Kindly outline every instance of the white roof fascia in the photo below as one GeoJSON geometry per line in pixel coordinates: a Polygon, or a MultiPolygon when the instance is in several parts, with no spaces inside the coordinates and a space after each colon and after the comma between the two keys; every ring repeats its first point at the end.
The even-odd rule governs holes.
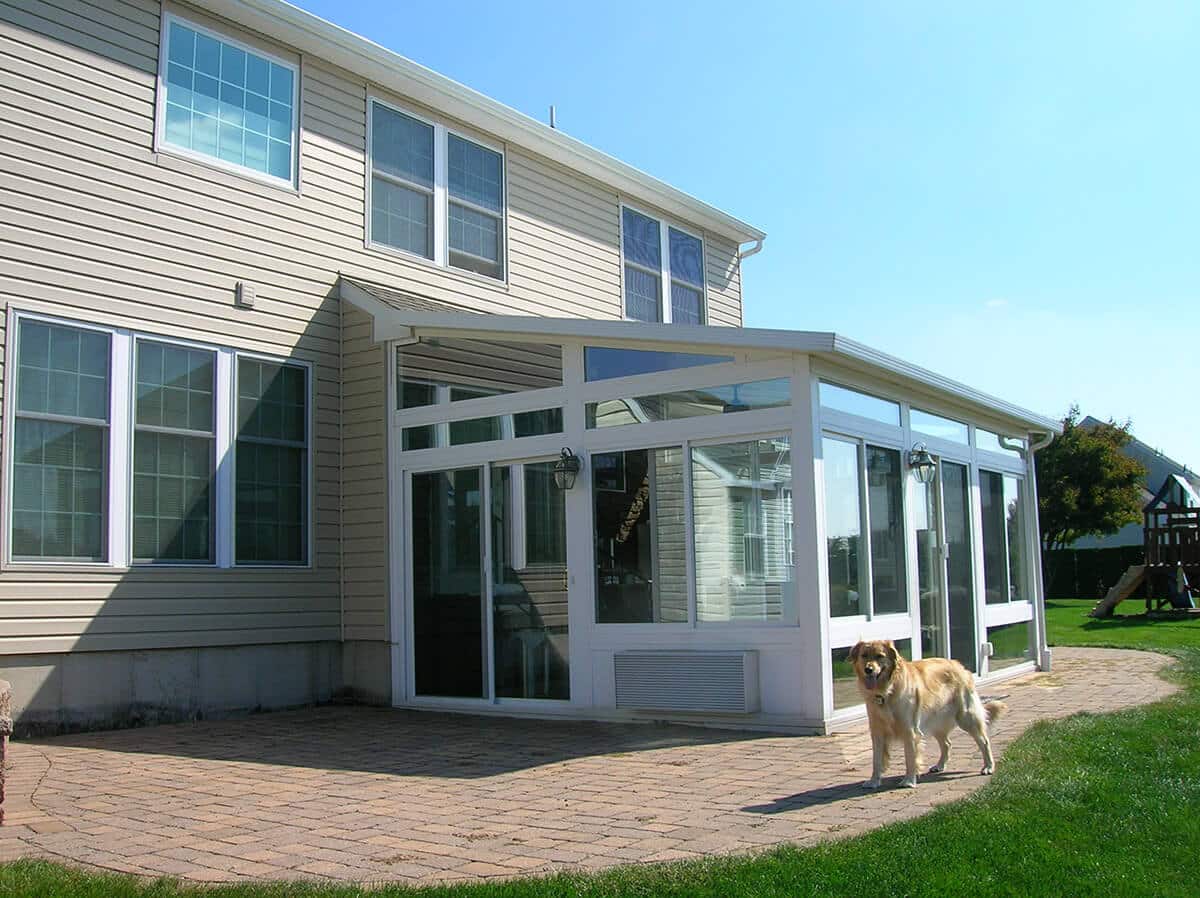
{"type": "Polygon", "coordinates": [[[703,347],[751,350],[774,350],[827,356],[874,373],[881,372],[1007,419],[1039,433],[1062,433],[1062,423],[976,390],[968,386],[833,333],[639,322],[407,310],[390,306],[343,278],[340,287],[343,299],[375,316],[375,340],[409,340],[423,336],[454,336],[471,339],[506,339],[514,341],[570,340],[611,344],[671,344],[692,348],[703,347]]]}
{"type": "Polygon", "coordinates": [[[416,101],[496,137],[532,151],[612,187],[623,194],[646,201],[669,214],[738,243],[764,240],[767,233],[583,142],[350,31],[281,0],[194,0],[201,8],[361,76],[369,82],[416,101]]]}

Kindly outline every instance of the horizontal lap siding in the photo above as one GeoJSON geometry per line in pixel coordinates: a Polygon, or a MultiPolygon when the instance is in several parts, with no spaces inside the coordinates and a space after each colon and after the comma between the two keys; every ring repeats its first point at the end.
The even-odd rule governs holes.
{"type": "MultiPolygon", "coordinates": [[[[0,574],[0,653],[230,644],[340,638],[387,639],[387,507],[385,466],[383,352],[371,343],[366,318],[349,312],[345,329],[335,291],[339,272],[483,312],[606,318],[621,314],[617,193],[516,147],[506,148],[508,285],[364,247],[366,83],[309,56],[301,60],[301,191],[292,193],[152,149],[160,6],[149,0],[0,0],[0,304],[305,360],[314,364],[316,553],[314,570],[271,572],[163,569],[116,572],[6,570],[0,574]],[[257,285],[255,309],[234,307],[234,289],[239,280],[257,285]]],[[[733,248],[708,237],[709,300],[712,323],[737,324],[740,313],[733,248]]],[[[254,45],[263,39],[184,13],[254,45]]],[[[0,378],[5,372],[5,343],[0,343],[0,378]]]]}
{"type": "Polygon", "coordinates": [[[346,305],[343,322],[343,374],[344,382],[343,440],[345,448],[343,467],[344,508],[348,511],[343,522],[344,573],[343,600],[346,640],[387,640],[388,552],[388,505],[386,463],[384,350],[371,341],[371,320],[366,314],[346,305]]]}

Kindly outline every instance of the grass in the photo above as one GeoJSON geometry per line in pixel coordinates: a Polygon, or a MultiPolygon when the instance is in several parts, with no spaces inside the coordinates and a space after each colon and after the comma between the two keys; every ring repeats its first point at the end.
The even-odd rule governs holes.
{"type": "Polygon", "coordinates": [[[1200,623],[1124,617],[1102,622],[1085,619],[1090,602],[1067,600],[1047,603],[1052,644],[1146,648],[1173,653],[1179,660],[1170,675],[1184,687],[1178,695],[1156,704],[1108,715],[1082,715],[1033,726],[1008,749],[995,777],[977,794],[916,820],[887,826],[860,837],[804,849],[783,848],[752,858],[728,858],[491,884],[410,890],[386,889],[367,892],[354,888],[281,884],[194,888],[163,880],[151,883],[127,877],[94,875],[43,862],[21,861],[0,867],[0,894],[14,898],[185,898],[270,898],[295,895],[310,898],[358,898],[365,895],[464,898],[604,898],[611,896],[662,896],[728,898],[825,895],[918,896],[1149,896],[1171,898],[1197,895],[1197,849],[1200,839],[1200,623]]]}

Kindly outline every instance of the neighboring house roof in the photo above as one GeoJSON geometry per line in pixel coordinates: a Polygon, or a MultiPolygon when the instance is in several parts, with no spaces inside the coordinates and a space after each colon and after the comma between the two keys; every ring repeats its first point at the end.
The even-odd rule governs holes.
{"type": "MultiPolygon", "coordinates": [[[[1172,475],[1177,474],[1182,476],[1192,487],[1200,489],[1200,475],[1189,469],[1189,467],[1166,456],[1160,451],[1132,437],[1122,450],[1123,454],[1139,462],[1145,467],[1147,472],[1144,484],[1148,502],[1153,496],[1155,491],[1172,475]]],[[[1078,426],[1091,429],[1100,426],[1103,422],[1089,415],[1082,419],[1078,426]]]]}
{"type": "Polygon", "coordinates": [[[203,8],[345,69],[377,85],[421,103],[490,134],[537,153],[672,214],[740,243],[765,240],[765,232],[585,143],[375,43],[281,0],[196,0],[203,8]]]}
{"type": "Polygon", "coordinates": [[[483,314],[456,310],[440,304],[437,310],[408,294],[342,276],[339,282],[340,298],[372,315],[374,340],[413,339],[425,331],[455,331],[464,336],[492,339],[534,338],[541,339],[614,341],[618,343],[654,343],[802,353],[827,357],[847,367],[882,376],[891,381],[949,397],[959,403],[1013,423],[1032,433],[1061,434],[1061,423],[889,355],[834,333],[716,326],[651,323],[622,320],[602,320],[483,314]]]}
{"type": "MultiPolygon", "coordinates": [[[[1146,468],[1147,474],[1141,488],[1141,503],[1143,508],[1155,502],[1157,493],[1177,476],[1193,491],[1200,491],[1200,476],[1189,470],[1187,466],[1176,461],[1137,439],[1132,437],[1128,444],[1121,450],[1125,455],[1138,461],[1146,468]]],[[[1112,548],[1123,546],[1141,546],[1144,541],[1143,522],[1139,520],[1120,529],[1117,533],[1102,537],[1084,537],[1072,544],[1071,548],[1079,549],[1112,548]]],[[[1105,423],[1092,416],[1086,416],[1078,423],[1080,427],[1093,428],[1105,423]]]]}

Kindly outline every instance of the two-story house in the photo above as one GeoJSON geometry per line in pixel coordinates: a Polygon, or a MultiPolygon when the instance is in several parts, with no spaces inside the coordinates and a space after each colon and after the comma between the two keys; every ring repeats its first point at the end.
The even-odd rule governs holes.
{"type": "Polygon", "coordinates": [[[833,334],[742,329],[741,261],[763,247],[764,232],[455,82],[278,0],[24,0],[0,7],[0,301],[4,306],[0,515],[0,677],[12,681],[18,728],[96,725],[289,706],[342,696],[401,707],[621,719],[663,718],[820,731],[862,712],[839,660],[858,637],[892,637],[908,655],[949,654],[988,678],[1044,665],[1033,454],[1056,423],[833,334]]]}

